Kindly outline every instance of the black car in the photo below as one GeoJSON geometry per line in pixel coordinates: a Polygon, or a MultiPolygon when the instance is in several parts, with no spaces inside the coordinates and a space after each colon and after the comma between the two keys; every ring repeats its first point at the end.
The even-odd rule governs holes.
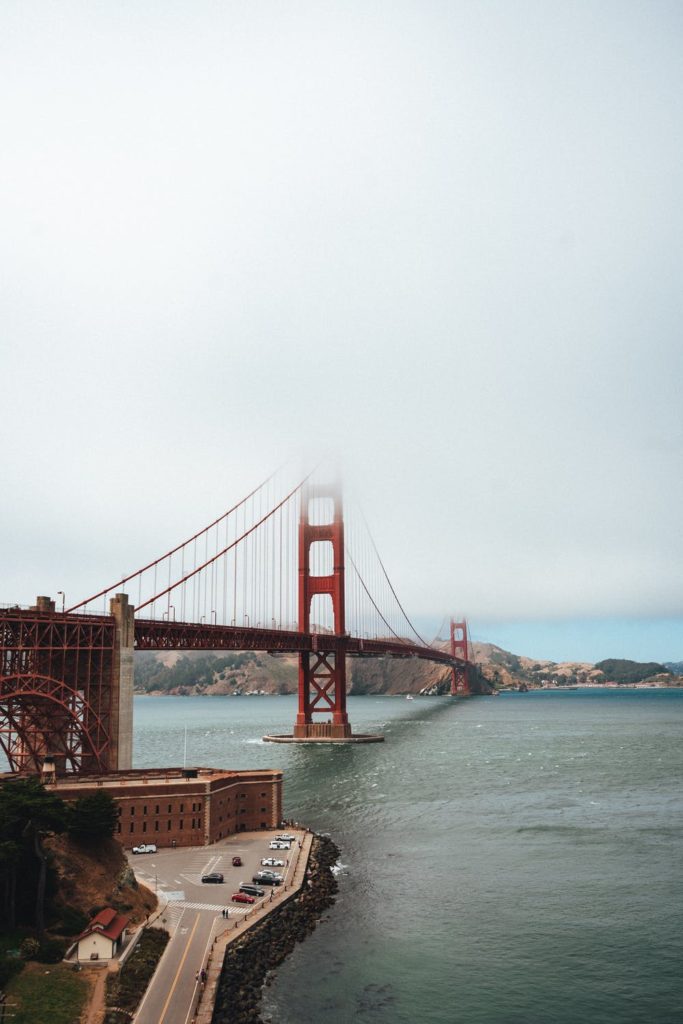
{"type": "Polygon", "coordinates": [[[265,891],[257,886],[249,883],[242,883],[239,888],[240,892],[246,893],[246,894],[258,897],[262,897],[265,895],[265,891]]]}
{"type": "Polygon", "coordinates": [[[206,875],[202,876],[201,881],[203,883],[224,883],[224,877],[222,873],[217,872],[213,872],[206,875]]]}
{"type": "Polygon", "coordinates": [[[264,885],[277,885],[282,884],[283,880],[282,876],[275,873],[265,872],[259,872],[253,876],[253,882],[264,885]]]}

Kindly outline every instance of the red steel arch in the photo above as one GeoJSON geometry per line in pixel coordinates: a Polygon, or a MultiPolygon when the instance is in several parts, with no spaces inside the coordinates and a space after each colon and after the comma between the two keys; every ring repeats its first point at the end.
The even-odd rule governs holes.
{"type": "Polygon", "coordinates": [[[63,681],[47,676],[27,674],[5,676],[0,679],[0,744],[13,772],[39,772],[47,756],[54,758],[56,765],[74,771],[105,771],[108,740],[103,722],[86,700],[82,691],[75,690],[63,681]]]}

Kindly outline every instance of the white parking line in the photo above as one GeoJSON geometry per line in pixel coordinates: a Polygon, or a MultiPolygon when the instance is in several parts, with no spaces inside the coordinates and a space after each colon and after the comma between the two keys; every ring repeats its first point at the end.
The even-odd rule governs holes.
{"type": "Polygon", "coordinates": [[[201,870],[202,875],[210,873],[215,865],[220,859],[220,855],[212,857],[209,861],[201,870]]]}

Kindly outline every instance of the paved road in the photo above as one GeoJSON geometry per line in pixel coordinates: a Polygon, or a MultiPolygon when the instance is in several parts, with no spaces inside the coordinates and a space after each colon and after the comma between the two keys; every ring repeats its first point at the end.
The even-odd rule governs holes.
{"type": "MultiPolygon", "coordinates": [[[[127,855],[137,877],[160,896],[164,893],[169,902],[161,919],[173,935],[135,1018],[136,1024],[189,1024],[197,999],[199,982],[196,976],[205,965],[214,936],[221,933],[237,917],[242,917],[255,906],[269,901],[270,887],[264,887],[267,895],[255,905],[232,904],[229,899],[242,882],[251,882],[253,874],[261,868],[261,858],[270,856],[294,862],[296,843],[290,851],[271,851],[267,845],[276,832],[260,832],[233,836],[212,846],[161,850],[155,855],[127,855]],[[224,884],[201,884],[201,876],[213,871],[224,873],[224,884]],[[236,853],[242,857],[243,867],[232,867],[231,860],[236,853]],[[223,908],[229,908],[228,922],[221,916],[223,908]]],[[[293,869],[291,864],[277,870],[286,875],[293,869]]]]}

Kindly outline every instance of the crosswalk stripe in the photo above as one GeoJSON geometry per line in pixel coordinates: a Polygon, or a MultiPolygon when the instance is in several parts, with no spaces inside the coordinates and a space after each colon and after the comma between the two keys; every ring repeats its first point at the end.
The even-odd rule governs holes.
{"type": "MultiPolygon", "coordinates": [[[[222,905],[211,905],[200,903],[181,901],[174,903],[174,906],[182,907],[183,909],[204,910],[219,912],[226,908],[222,905]]],[[[237,915],[242,915],[248,912],[251,907],[239,907],[230,905],[229,909],[231,918],[237,915]]]]}

